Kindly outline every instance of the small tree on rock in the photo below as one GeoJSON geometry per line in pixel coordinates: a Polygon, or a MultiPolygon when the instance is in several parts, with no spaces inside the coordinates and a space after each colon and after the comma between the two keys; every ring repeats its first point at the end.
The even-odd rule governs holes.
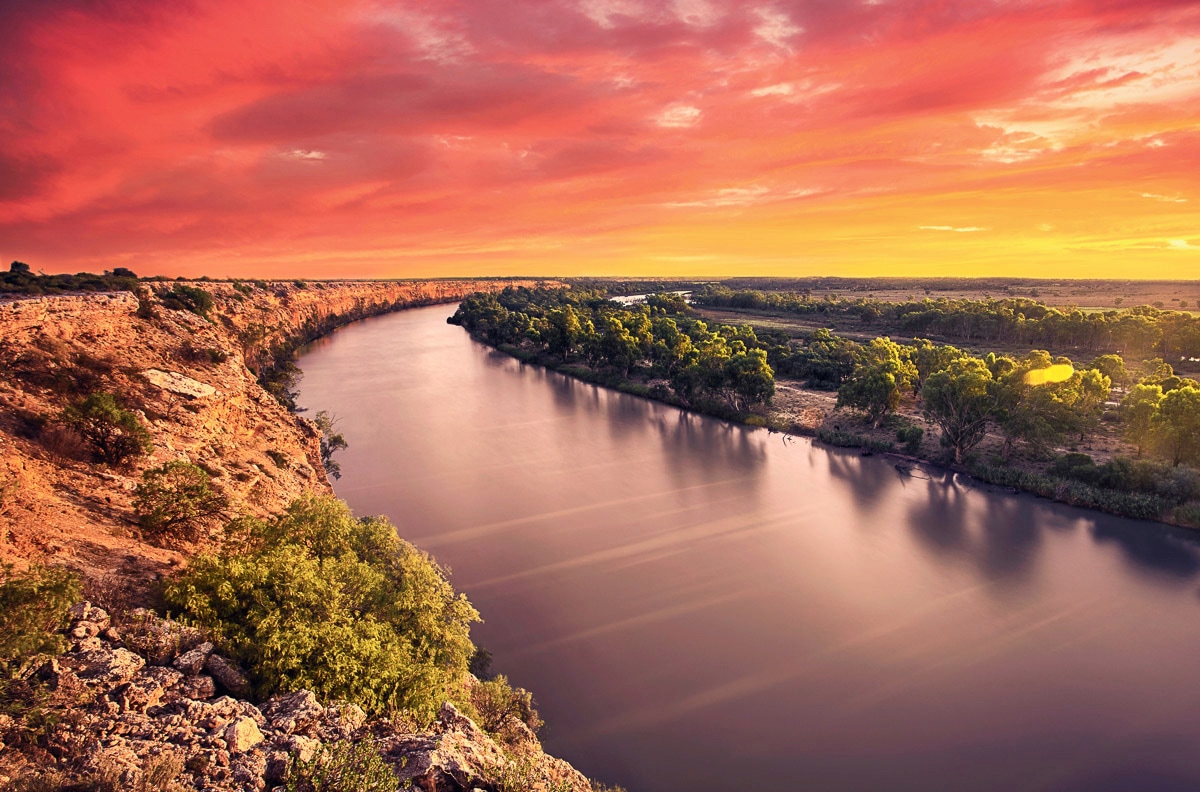
{"type": "Polygon", "coordinates": [[[201,520],[222,514],[228,505],[226,497],[213,487],[209,473],[187,461],[174,461],[144,472],[142,481],[136,489],[135,508],[139,516],[139,524],[154,537],[173,536],[190,541],[197,539],[201,520]]]}
{"type": "Polygon", "coordinates": [[[119,406],[112,394],[104,392],[90,394],[80,405],[68,407],[63,413],[62,418],[65,423],[81,435],[93,448],[101,460],[111,465],[123,465],[135,458],[150,452],[153,448],[151,436],[136,414],[119,406]]]}

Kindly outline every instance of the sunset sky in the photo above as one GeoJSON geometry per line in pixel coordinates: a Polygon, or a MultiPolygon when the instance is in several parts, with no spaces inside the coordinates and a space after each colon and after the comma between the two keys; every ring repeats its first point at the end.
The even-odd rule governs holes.
{"type": "Polygon", "coordinates": [[[435,0],[396,2],[237,0],[40,0],[0,3],[0,255],[52,272],[128,267],[144,275],[355,277],[509,274],[811,275],[1008,275],[1049,277],[1200,278],[1200,2],[1157,0],[813,0],[738,2],[707,0],[435,0]]]}

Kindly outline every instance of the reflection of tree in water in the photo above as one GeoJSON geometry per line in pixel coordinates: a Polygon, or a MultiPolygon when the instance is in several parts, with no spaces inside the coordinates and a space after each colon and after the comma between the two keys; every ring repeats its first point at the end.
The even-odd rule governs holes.
{"type": "Polygon", "coordinates": [[[892,466],[880,459],[871,457],[865,458],[859,452],[833,448],[824,449],[830,472],[836,479],[846,484],[856,508],[865,516],[870,516],[895,497],[895,493],[890,491],[895,484],[896,472],[892,466]]]}
{"type": "Polygon", "coordinates": [[[669,475],[682,486],[740,478],[739,487],[756,490],[761,482],[761,475],[767,456],[763,440],[766,434],[720,420],[687,412],[665,405],[647,402],[649,409],[648,421],[658,432],[663,448],[662,457],[669,475]]]}
{"type": "Polygon", "coordinates": [[[1097,543],[1114,543],[1121,549],[1126,559],[1133,562],[1135,566],[1157,573],[1169,575],[1174,582],[1184,582],[1195,576],[1200,569],[1200,560],[1196,540],[1181,530],[1166,526],[1104,515],[1091,517],[1093,524],[1089,530],[1097,543]]]}
{"type": "Polygon", "coordinates": [[[966,520],[968,509],[965,492],[956,485],[951,475],[938,475],[925,482],[929,498],[922,500],[914,500],[909,506],[908,523],[919,545],[941,557],[970,553],[966,530],[966,520]]]}

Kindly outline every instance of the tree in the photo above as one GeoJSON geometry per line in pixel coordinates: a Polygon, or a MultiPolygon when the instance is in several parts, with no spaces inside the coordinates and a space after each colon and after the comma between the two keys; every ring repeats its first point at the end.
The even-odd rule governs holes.
{"type": "Polygon", "coordinates": [[[877,338],[858,350],[856,365],[853,374],[839,387],[837,403],[838,407],[848,406],[863,411],[874,427],[878,427],[883,418],[900,404],[903,390],[911,388],[918,375],[916,367],[908,360],[904,349],[887,338],[877,338]]]}
{"type": "Polygon", "coordinates": [[[725,367],[727,383],[736,396],[734,405],[737,410],[745,409],[753,404],[766,403],[775,394],[773,371],[767,361],[766,351],[759,349],[742,350],[731,357],[725,367]]]}
{"type": "Polygon", "coordinates": [[[985,437],[996,403],[993,391],[994,381],[986,364],[978,358],[966,357],[954,361],[945,369],[929,376],[923,389],[923,410],[926,418],[940,427],[942,446],[953,449],[955,463],[962,463],[965,454],[985,437]]]}
{"type": "Polygon", "coordinates": [[[196,540],[201,520],[222,514],[229,503],[224,495],[213,487],[209,474],[201,468],[187,461],[177,460],[144,472],[142,481],[135,490],[135,509],[139,516],[139,524],[155,537],[174,536],[190,541],[196,540]]]}
{"type": "Polygon", "coordinates": [[[102,461],[112,465],[122,465],[134,458],[150,452],[154,448],[149,432],[134,413],[119,406],[111,393],[98,392],[89,395],[81,404],[66,408],[62,415],[63,421],[82,436],[93,448],[102,461]]]}
{"type": "Polygon", "coordinates": [[[565,361],[580,341],[584,335],[584,329],[579,316],[572,305],[566,305],[565,307],[552,309],[547,315],[547,327],[543,335],[550,352],[558,355],[565,361]]]}
{"type": "Polygon", "coordinates": [[[1152,444],[1154,432],[1157,425],[1155,420],[1164,395],[1161,386],[1157,385],[1138,384],[1133,387],[1122,401],[1121,408],[1126,438],[1138,448],[1138,457],[1152,444]]]}
{"type": "Polygon", "coordinates": [[[1087,367],[1096,370],[1109,377],[1111,385],[1117,387],[1123,387],[1129,384],[1132,378],[1122,357],[1116,354],[1106,354],[1095,357],[1087,367]]]}
{"type": "Polygon", "coordinates": [[[965,353],[952,345],[937,345],[927,339],[915,338],[913,342],[910,358],[916,370],[916,375],[913,380],[912,387],[914,395],[919,393],[928,377],[932,374],[945,369],[954,360],[964,357],[965,353]]]}
{"type": "Polygon", "coordinates": [[[599,339],[599,352],[602,360],[620,370],[622,376],[627,376],[631,368],[642,358],[642,348],[640,343],[617,317],[609,316],[605,322],[605,330],[599,339]]]}
{"type": "Polygon", "coordinates": [[[332,459],[333,453],[348,448],[348,444],[343,435],[334,431],[339,418],[326,411],[319,411],[315,416],[314,421],[320,433],[320,450],[322,463],[327,473],[335,479],[340,479],[341,473],[340,464],[332,459]]]}
{"type": "Polygon", "coordinates": [[[1177,466],[1183,462],[1192,462],[1200,460],[1200,390],[1189,385],[1172,390],[1164,395],[1156,413],[1151,419],[1159,444],[1173,465],[1177,466]]]}

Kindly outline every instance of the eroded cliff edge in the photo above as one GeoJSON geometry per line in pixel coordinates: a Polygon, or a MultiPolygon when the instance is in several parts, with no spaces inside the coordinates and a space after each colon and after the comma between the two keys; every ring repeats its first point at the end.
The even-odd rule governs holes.
{"type": "Polygon", "coordinates": [[[41,559],[69,565],[90,580],[106,579],[136,592],[184,560],[189,548],[165,549],[142,540],[133,511],[133,493],[143,470],[183,458],[206,469],[230,501],[230,512],[262,516],[279,511],[302,492],[330,492],[320,458],[318,436],[312,421],[289,412],[259,386],[258,376],[303,343],[350,321],[402,308],[453,301],[473,291],[495,290],[521,282],[505,280],[440,280],[436,281],[193,283],[214,299],[205,319],[192,311],[168,308],[174,283],[148,283],[140,297],[128,292],[55,296],[0,301],[0,560],[19,565],[41,559]],[[152,435],[153,451],[126,469],[91,464],[86,450],[57,420],[67,406],[97,390],[115,393],[144,420],[152,435]]]}

